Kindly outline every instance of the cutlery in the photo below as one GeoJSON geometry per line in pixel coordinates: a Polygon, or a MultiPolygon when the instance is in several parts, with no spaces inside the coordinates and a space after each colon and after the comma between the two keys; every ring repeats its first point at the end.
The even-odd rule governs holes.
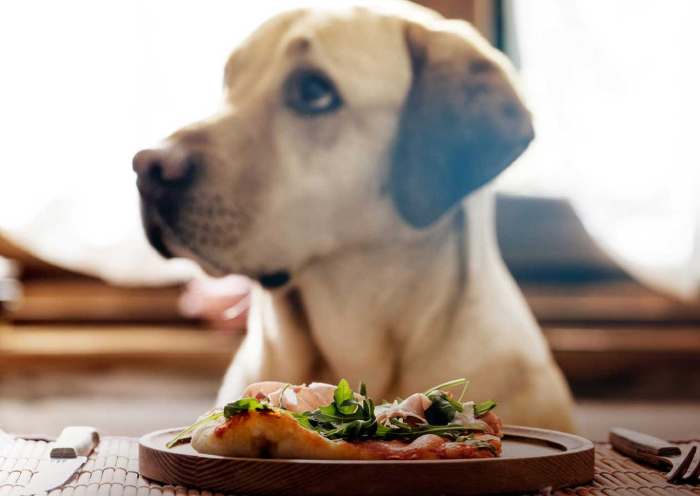
{"type": "Polygon", "coordinates": [[[23,496],[42,494],[59,487],[66,483],[86,461],[88,457],[99,443],[99,435],[93,427],[77,426],[71,426],[65,428],[53,445],[50,454],[49,463],[44,467],[40,464],[40,470],[32,478],[19,495],[23,496]]]}
{"type": "Polygon", "coordinates": [[[696,442],[683,449],[678,446],[652,436],[623,428],[612,428],[609,434],[609,440],[611,444],[617,451],[634,459],[663,469],[667,471],[666,479],[672,483],[698,484],[700,480],[700,450],[696,442]]]}

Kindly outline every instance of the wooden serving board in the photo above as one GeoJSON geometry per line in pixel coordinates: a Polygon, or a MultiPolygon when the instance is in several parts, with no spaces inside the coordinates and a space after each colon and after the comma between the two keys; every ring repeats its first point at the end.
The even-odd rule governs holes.
{"type": "Polygon", "coordinates": [[[233,494],[286,496],[291,495],[324,495],[339,496],[376,495],[407,496],[436,494],[457,496],[466,495],[535,492],[547,488],[557,488],[585,484],[594,478],[594,445],[589,441],[580,437],[555,431],[506,425],[502,457],[493,459],[390,461],[280,460],[224,457],[198,454],[188,443],[169,449],[164,446],[181,429],[168,429],[147,434],[139,440],[139,469],[142,476],[162,483],[201,488],[233,494]]]}

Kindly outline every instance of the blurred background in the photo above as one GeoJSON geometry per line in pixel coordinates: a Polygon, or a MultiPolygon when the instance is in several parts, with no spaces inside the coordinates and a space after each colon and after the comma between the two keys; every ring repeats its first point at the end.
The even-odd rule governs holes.
{"type": "MultiPolygon", "coordinates": [[[[2,157],[0,164],[0,428],[11,432],[55,435],[65,424],[93,424],[107,434],[137,435],[167,426],[184,425],[210,407],[222,375],[243,334],[241,305],[235,319],[221,319],[221,311],[237,303],[248,282],[240,278],[208,281],[190,261],[162,261],[145,242],[140,226],[136,187],[130,164],[133,152],[212,112],[220,100],[223,65],[231,48],[269,16],[302,2],[291,0],[173,2],[164,0],[111,2],[27,0],[0,4],[1,113],[2,157]]],[[[467,19],[514,60],[522,75],[524,92],[536,118],[537,142],[498,182],[497,219],[501,250],[545,333],[577,399],[577,417],[582,435],[604,440],[610,425],[624,425],[671,439],[700,438],[700,153],[697,146],[700,70],[696,49],[700,44],[700,3],[695,0],[538,0],[424,0],[420,2],[450,17],[467,19]]]]}

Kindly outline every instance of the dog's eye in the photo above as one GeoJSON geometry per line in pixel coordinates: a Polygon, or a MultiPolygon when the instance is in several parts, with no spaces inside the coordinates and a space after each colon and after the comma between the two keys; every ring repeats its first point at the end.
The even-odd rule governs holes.
{"type": "Polygon", "coordinates": [[[309,115],[319,114],[333,111],[340,107],[341,103],[341,99],[336,89],[331,81],[324,75],[318,71],[314,70],[303,70],[295,73],[288,79],[285,85],[285,95],[286,103],[294,110],[302,114],[309,115]]]}

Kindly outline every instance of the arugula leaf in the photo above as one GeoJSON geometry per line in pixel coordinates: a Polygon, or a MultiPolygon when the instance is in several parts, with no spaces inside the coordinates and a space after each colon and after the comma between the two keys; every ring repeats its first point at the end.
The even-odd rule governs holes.
{"type": "Polygon", "coordinates": [[[442,390],[453,387],[461,385],[465,386],[463,387],[462,397],[470,382],[465,378],[459,378],[461,379],[456,379],[442,383],[431,388],[427,390],[424,394],[428,395],[432,392],[442,390]]]}
{"type": "MultiPolygon", "coordinates": [[[[329,439],[346,439],[350,440],[375,439],[396,439],[411,440],[426,434],[434,434],[454,440],[467,437],[473,432],[480,432],[484,430],[483,423],[467,424],[451,424],[457,413],[463,411],[464,406],[441,388],[463,385],[462,396],[468,383],[465,379],[450,381],[432,389],[425,393],[432,402],[426,413],[427,424],[409,424],[398,418],[392,418],[387,425],[378,424],[372,399],[367,398],[365,384],[360,384],[361,400],[357,399],[345,378],[340,380],[331,403],[311,411],[292,414],[300,425],[329,439]]],[[[480,404],[484,413],[496,406],[494,402],[485,402],[480,404]]]]}
{"type": "Polygon", "coordinates": [[[436,425],[446,425],[450,423],[458,412],[462,412],[463,408],[462,404],[454,400],[442,391],[434,390],[428,394],[428,399],[430,399],[432,403],[425,412],[425,417],[429,424],[436,425]]]}
{"type": "MultiPolygon", "coordinates": [[[[354,393],[345,379],[341,379],[334,393],[334,398],[332,403],[309,412],[295,413],[293,415],[301,425],[321,434],[325,437],[331,439],[353,439],[372,436],[376,431],[377,425],[373,402],[364,395],[361,402],[357,401],[354,393]]],[[[361,384],[361,391],[366,392],[366,387],[361,384]]]]}
{"type": "MultiPolygon", "coordinates": [[[[431,405],[426,411],[427,424],[409,424],[398,418],[391,419],[388,425],[382,425],[377,422],[374,403],[367,396],[365,383],[360,384],[361,399],[358,399],[346,380],[341,379],[334,393],[332,402],[315,410],[301,413],[290,413],[302,427],[318,433],[329,439],[339,439],[360,440],[369,438],[411,440],[426,434],[433,434],[453,440],[469,440],[472,432],[484,431],[483,423],[469,424],[451,424],[457,413],[463,411],[461,400],[468,384],[464,378],[447,382],[430,389],[425,393],[431,401],[431,405]],[[451,395],[441,389],[463,385],[462,393],[457,401],[451,395]]],[[[228,404],[221,410],[214,411],[177,434],[167,445],[168,449],[181,442],[186,441],[197,428],[207,423],[222,418],[228,419],[238,414],[255,411],[274,411],[271,406],[254,398],[248,397],[228,404]]],[[[482,417],[497,405],[494,401],[489,400],[474,405],[475,417],[482,417]]],[[[481,441],[477,445],[475,440],[474,444],[480,447],[491,449],[488,443],[481,441]]]]}
{"type": "Polygon", "coordinates": [[[433,434],[453,440],[457,440],[474,431],[483,431],[483,425],[465,425],[457,424],[438,426],[426,425],[426,424],[415,426],[407,424],[398,419],[392,419],[390,427],[377,431],[377,437],[381,437],[387,439],[401,439],[408,440],[417,438],[425,434],[433,434]]]}
{"type": "Polygon", "coordinates": [[[235,402],[227,404],[222,410],[215,411],[184,429],[180,432],[171,440],[166,445],[167,448],[171,448],[180,443],[189,439],[191,434],[199,427],[209,422],[217,420],[223,417],[228,419],[232,416],[243,412],[272,410],[269,406],[253,398],[244,398],[235,402]]]}
{"type": "Polygon", "coordinates": [[[254,398],[246,397],[248,398],[243,398],[235,402],[229,403],[224,406],[223,413],[224,417],[227,419],[237,414],[245,412],[273,410],[266,404],[261,402],[254,398]]]}
{"type": "Polygon", "coordinates": [[[492,444],[487,441],[483,439],[467,439],[461,440],[457,439],[460,441],[472,446],[477,449],[487,449],[497,456],[498,453],[497,449],[492,444]]]}
{"type": "Polygon", "coordinates": [[[496,402],[492,400],[488,400],[483,402],[475,404],[474,407],[474,412],[476,418],[480,417],[484,415],[497,406],[496,402]]]}
{"type": "Polygon", "coordinates": [[[314,430],[313,426],[312,426],[308,417],[303,414],[295,413],[293,411],[292,415],[302,427],[303,427],[310,430],[314,430]]]}
{"type": "Polygon", "coordinates": [[[465,394],[469,386],[470,382],[470,381],[465,380],[462,390],[459,397],[457,401],[461,404],[463,400],[465,394]]]}
{"type": "Polygon", "coordinates": [[[345,401],[349,400],[353,398],[353,392],[349,385],[348,381],[345,379],[341,379],[338,384],[334,393],[334,402],[337,404],[341,404],[345,401]]]}
{"type": "Polygon", "coordinates": [[[359,409],[359,404],[355,401],[354,394],[346,379],[341,379],[334,393],[334,406],[338,412],[344,415],[352,415],[359,409]]]}
{"type": "Polygon", "coordinates": [[[166,444],[166,448],[171,448],[180,443],[184,441],[189,440],[191,434],[199,427],[211,421],[218,420],[224,414],[220,411],[215,411],[182,430],[172,439],[166,444]]]}

